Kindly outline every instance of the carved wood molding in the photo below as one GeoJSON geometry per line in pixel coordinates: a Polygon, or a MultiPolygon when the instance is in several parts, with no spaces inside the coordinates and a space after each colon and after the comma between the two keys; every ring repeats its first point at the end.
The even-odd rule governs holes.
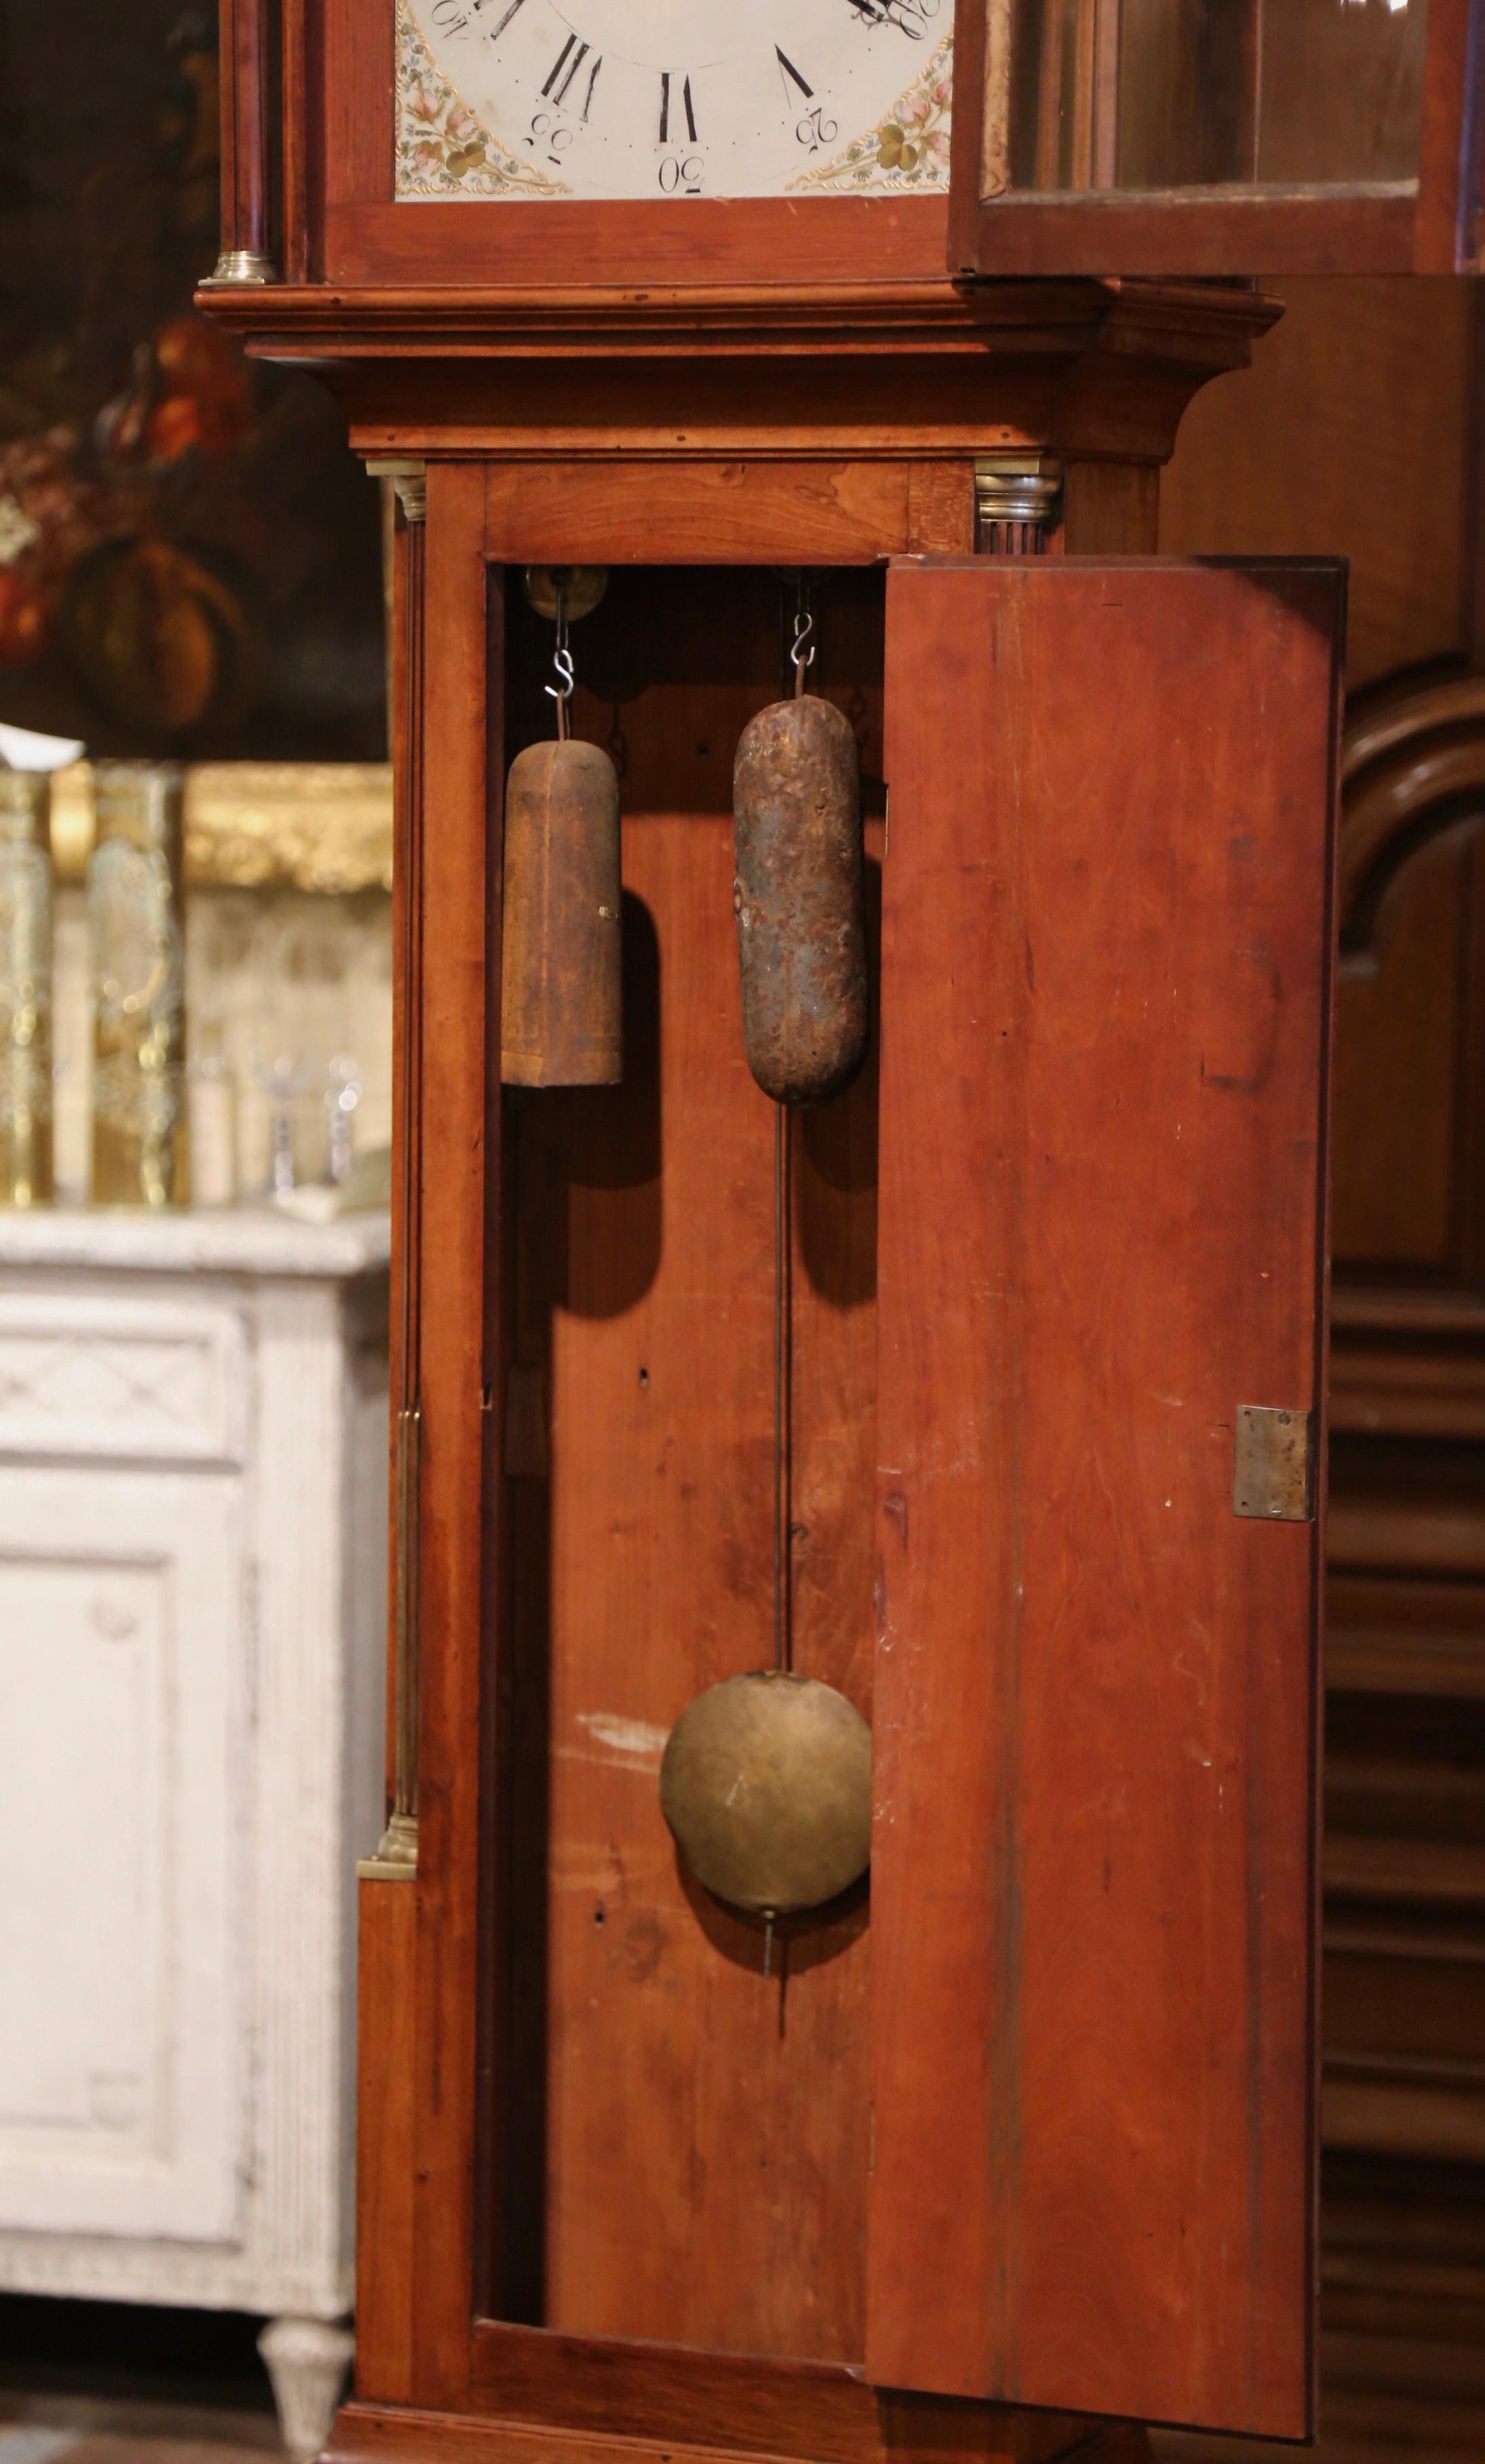
{"type": "Polygon", "coordinates": [[[1212,377],[1247,366],[1278,304],[1252,292],[1191,284],[1006,281],[968,290],[947,281],[862,282],[846,286],[454,289],[368,288],[317,284],[204,293],[200,302],[266,357],[308,362],[344,407],[358,451],[613,462],[637,451],[670,460],[703,454],[745,465],[807,452],[875,462],[1032,444],[1075,458],[1156,465],[1168,458],[1189,400],[1212,377]]]}
{"type": "Polygon", "coordinates": [[[1413,852],[1474,807],[1485,813],[1485,675],[1440,677],[1408,686],[1398,680],[1364,697],[1349,716],[1343,740],[1339,917],[1342,963],[1364,966],[1382,898],[1398,870],[1413,852]]]}
{"type": "Polygon", "coordinates": [[[656,345],[771,354],[788,342],[812,355],[823,347],[859,349],[864,337],[891,348],[988,346],[1007,352],[1079,346],[1090,333],[1107,332],[1111,346],[1127,348],[1136,335],[1161,356],[1188,358],[1216,369],[1247,364],[1253,342],[1278,319],[1281,303],[1249,289],[1106,278],[1010,280],[969,288],[947,279],[882,281],[864,276],[858,285],[652,285],[640,292],[610,285],[507,287],[299,285],[259,286],[248,297],[212,293],[202,304],[259,348],[436,356],[470,348],[490,352],[655,350],[656,345]]]}

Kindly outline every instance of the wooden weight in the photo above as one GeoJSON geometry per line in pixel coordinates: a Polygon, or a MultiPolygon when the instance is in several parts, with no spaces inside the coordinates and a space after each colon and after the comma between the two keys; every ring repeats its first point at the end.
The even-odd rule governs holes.
{"type": "Polygon", "coordinates": [[[510,768],[506,790],[501,1005],[501,1076],[504,1083],[532,1087],[614,1084],[622,1074],[619,788],[613,762],[602,748],[575,739],[536,743],[521,751],[510,768]]]}
{"type": "Polygon", "coordinates": [[[735,903],[744,1042],[751,1073],[765,1092],[779,1102],[799,1105],[822,1103],[851,1083],[864,1057],[869,1030],[858,754],[853,730],[840,710],[814,695],[771,704],[751,720],[741,737],[735,763],[735,903]]]}

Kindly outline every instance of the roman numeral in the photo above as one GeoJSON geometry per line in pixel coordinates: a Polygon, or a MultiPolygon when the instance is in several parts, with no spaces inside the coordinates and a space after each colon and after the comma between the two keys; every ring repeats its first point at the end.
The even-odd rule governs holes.
{"type": "MultiPolygon", "coordinates": [[[[497,42],[523,5],[523,0],[509,0],[509,4],[496,25],[490,30],[489,40],[493,43],[497,42]]],[[[473,0],[477,13],[485,4],[485,0],[473,0]]]]}
{"type": "Polygon", "coordinates": [[[929,11],[922,6],[922,0],[847,0],[863,24],[875,27],[890,27],[905,34],[913,41],[921,41],[926,33],[929,11]]]}
{"type": "Polygon", "coordinates": [[[602,55],[597,55],[594,59],[589,73],[581,111],[582,121],[587,123],[599,72],[603,64],[602,55]]]}
{"type": "MultiPolygon", "coordinates": [[[[661,99],[659,127],[659,142],[664,144],[671,142],[672,72],[661,72],[661,99]]],[[[682,80],[681,102],[684,113],[687,140],[694,144],[698,142],[698,131],[693,101],[690,77],[687,74],[682,80]]]]}
{"type": "MultiPolygon", "coordinates": [[[[543,96],[558,106],[562,105],[583,61],[588,56],[589,45],[570,33],[542,88],[543,96]]],[[[587,99],[591,99],[592,84],[602,60],[600,55],[589,77],[587,99]]]]}
{"type": "MultiPolygon", "coordinates": [[[[776,56],[783,74],[787,79],[791,79],[801,96],[807,99],[813,100],[813,90],[799,71],[776,44],[776,56]]],[[[789,92],[786,81],[785,90],[787,99],[789,92]]]]}

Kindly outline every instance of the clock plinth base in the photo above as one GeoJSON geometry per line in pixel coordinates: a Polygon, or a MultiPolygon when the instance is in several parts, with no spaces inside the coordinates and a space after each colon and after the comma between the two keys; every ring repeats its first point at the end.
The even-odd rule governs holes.
{"type": "MultiPolygon", "coordinates": [[[[572,2429],[511,2419],[380,2405],[358,2399],[341,2409],[324,2453],[323,2464],[736,2464],[763,2451],[720,2446],[698,2436],[686,2441],[572,2429]]],[[[1149,2464],[1149,2441],[1141,2426],[1004,2408],[883,2397],[875,2400],[883,2424],[875,2449],[864,2446],[849,2464],[1149,2464]],[[950,2415],[960,2416],[963,2436],[949,2433],[950,2415]],[[914,2424],[912,2416],[920,2407],[933,2416],[914,2424]]],[[[770,2464],[827,2464],[820,2455],[775,2448],[770,2464]]],[[[848,2464],[838,2455],[829,2464],[848,2464]]]]}

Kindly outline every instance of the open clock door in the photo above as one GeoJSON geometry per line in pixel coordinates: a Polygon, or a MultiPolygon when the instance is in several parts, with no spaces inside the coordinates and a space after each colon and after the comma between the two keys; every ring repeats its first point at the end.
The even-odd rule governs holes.
{"type": "Polygon", "coordinates": [[[1182,563],[1045,560],[899,563],[889,575],[878,1285],[879,1574],[873,1883],[873,2101],[867,2371],[876,2385],[1298,2438],[1312,2422],[1318,1684],[1327,1054],[1341,567],[1326,562],[1182,563]]]}
{"type": "Polygon", "coordinates": [[[961,0],[956,15],[950,265],[955,274],[1198,275],[1473,271],[1478,262],[1481,154],[1482,0],[1390,0],[1339,7],[1334,0],[961,0]]]}

